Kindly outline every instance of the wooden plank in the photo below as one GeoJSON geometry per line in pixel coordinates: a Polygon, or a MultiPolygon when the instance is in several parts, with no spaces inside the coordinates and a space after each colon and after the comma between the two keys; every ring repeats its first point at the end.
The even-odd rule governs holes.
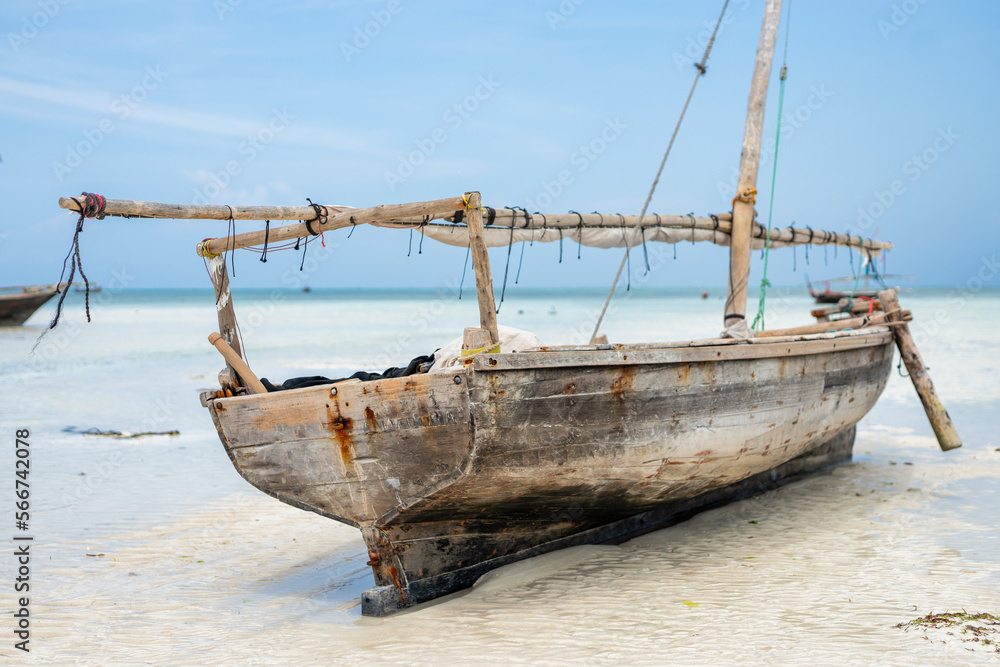
{"type": "MultiPolygon", "coordinates": [[[[868,316],[842,319],[830,322],[822,322],[815,324],[791,328],[761,331],[757,334],[757,338],[767,338],[814,334],[815,333],[824,333],[846,329],[858,329],[887,324],[891,322],[883,312],[872,316],[868,316]]],[[[899,321],[908,321],[912,319],[911,311],[902,311],[899,315],[899,321]]]]}
{"type": "Polygon", "coordinates": [[[481,201],[480,192],[471,192],[466,194],[466,210],[465,214],[470,238],[470,250],[475,272],[481,328],[489,331],[494,344],[499,343],[492,278],[489,258],[483,235],[481,201]]]}
{"type": "Polygon", "coordinates": [[[749,277],[752,224],[755,216],[754,208],[758,169],[760,160],[760,146],[767,92],[781,9],[781,0],[767,0],[757,53],[755,66],[748,103],[736,198],[733,203],[733,224],[730,249],[730,266],[724,324],[727,328],[745,320],[747,285],[749,277]]]}
{"type": "Polygon", "coordinates": [[[572,352],[539,352],[479,355],[472,365],[475,370],[497,370],[571,366],[628,365],[749,359],[817,354],[823,352],[880,346],[892,340],[891,334],[884,328],[875,328],[871,332],[860,335],[832,335],[810,340],[775,342],[768,340],[766,344],[745,344],[699,348],[686,348],[632,349],[626,348],[572,352]]]}
{"type": "Polygon", "coordinates": [[[928,372],[907,325],[902,319],[902,314],[896,294],[894,290],[886,290],[879,293],[879,298],[887,314],[898,325],[891,327],[901,356],[942,450],[947,451],[961,447],[962,443],[952,422],[949,415],[937,395],[928,372]]]}

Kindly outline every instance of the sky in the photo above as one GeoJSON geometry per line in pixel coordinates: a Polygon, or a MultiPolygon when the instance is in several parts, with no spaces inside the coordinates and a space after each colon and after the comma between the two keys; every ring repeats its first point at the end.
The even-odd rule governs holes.
{"type": "MultiPolygon", "coordinates": [[[[6,0],[0,44],[0,180],[5,204],[0,211],[0,285],[54,283],[72,240],[75,218],[57,207],[58,198],[89,191],[111,198],[182,204],[340,204],[358,207],[444,198],[479,189],[486,204],[555,212],[639,213],[723,2],[556,0],[511,0],[501,3],[206,0],[160,3],[119,0],[6,0]]],[[[774,225],[845,231],[894,242],[884,270],[914,276],[911,285],[962,286],[994,263],[1000,240],[995,192],[1000,145],[995,118],[1000,96],[1000,3],[968,0],[855,0],[809,3],[786,3],[767,105],[757,207],[761,221],[767,220],[778,106],[778,75],[788,29],[788,70],[773,212],[774,225]]],[[[764,0],[733,0],[650,208],[652,212],[704,214],[729,211],[764,0]]],[[[300,274],[301,252],[272,252],[266,265],[249,251],[236,254],[234,287],[445,287],[460,279],[466,251],[409,237],[408,231],[361,229],[326,234],[300,274]]],[[[195,243],[226,234],[226,222],[110,219],[86,221],[80,240],[84,270],[94,282],[134,288],[194,288],[210,286],[195,243]]],[[[557,244],[525,247],[518,285],[526,287],[610,286],[623,251],[579,248],[567,241],[561,263],[557,244]]],[[[725,286],[729,250],[707,244],[651,247],[651,271],[633,254],[633,286],[725,286]]],[[[853,253],[816,248],[775,250],[769,257],[769,279],[779,286],[851,274],[853,253]]],[[[509,254],[502,248],[490,251],[498,287],[509,254]]],[[[751,284],[759,283],[763,261],[754,253],[751,284]]],[[[257,222],[239,222],[239,231],[262,228],[257,222]]],[[[522,263],[519,246],[510,261],[522,263]]]]}

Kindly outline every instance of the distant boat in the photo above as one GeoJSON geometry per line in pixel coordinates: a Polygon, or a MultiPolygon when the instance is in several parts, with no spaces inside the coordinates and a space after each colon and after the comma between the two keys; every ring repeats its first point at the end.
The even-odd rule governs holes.
{"type": "Polygon", "coordinates": [[[74,291],[78,293],[84,293],[89,291],[89,293],[98,293],[102,292],[103,288],[97,284],[89,285],[89,289],[85,286],[75,286],[74,291]]]}
{"type": "MultiPolygon", "coordinates": [[[[822,291],[817,291],[806,276],[807,287],[811,296],[815,299],[816,303],[827,304],[838,304],[842,299],[861,298],[877,298],[880,289],[868,289],[869,281],[873,276],[866,275],[860,278],[852,277],[836,278],[822,281],[824,287],[822,291]],[[846,283],[861,286],[857,289],[843,290],[831,289],[831,283],[846,283]]],[[[895,278],[912,279],[914,276],[898,275],[879,276],[883,279],[888,278],[895,278]]]]}
{"type": "Polygon", "coordinates": [[[21,326],[39,308],[57,294],[57,285],[44,285],[42,286],[26,286],[4,287],[0,288],[0,326],[21,326]]]}

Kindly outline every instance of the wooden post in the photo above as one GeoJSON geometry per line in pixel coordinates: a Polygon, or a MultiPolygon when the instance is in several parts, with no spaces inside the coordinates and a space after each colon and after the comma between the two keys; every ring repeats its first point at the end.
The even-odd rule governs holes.
{"type": "MultiPolygon", "coordinates": [[[[947,451],[963,446],[949,415],[937,396],[931,380],[906,323],[901,323],[891,327],[901,356],[920,399],[942,450],[947,451]]],[[[886,290],[879,293],[879,299],[888,318],[892,321],[900,321],[901,312],[895,290],[886,290]]]]}
{"type": "Polygon", "coordinates": [[[781,0],[767,0],[749,98],[736,199],[733,205],[733,224],[731,236],[729,281],[724,324],[727,328],[745,320],[747,288],[750,265],[750,249],[758,168],[766,98],[781,9],[781,0]]]}
{"type": "MultiPolygon", "coordinates": [[[[242,359],[242,348],[236,326],[236,319],[231,294],[225,255],[218,255],[208,259],[211,278],[214,287],[219,327],[222,338],[237,355],[242,359]]],[[[232,365],[227,362],[228,380],[224,372],[220,374],[220,382],[224,389],[235,389],[239,387],[239,377],[232,365]]]]}
{"type": "Polygon", "coordinates": [[[489,258],[486,245],[483,236],[483,228],[481,202],[481,197],[479,192],[466,193],[465,199],[466,203],[465,218],[468,230],[470,245],[470,251],[474,267],[481,324],[481,328],[489,331],[493,344],[499,343],[492,278],[489,258]]]}

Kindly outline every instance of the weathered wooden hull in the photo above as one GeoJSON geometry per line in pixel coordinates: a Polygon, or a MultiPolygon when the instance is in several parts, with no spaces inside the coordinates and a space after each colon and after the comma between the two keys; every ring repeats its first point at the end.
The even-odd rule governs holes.
{"type": "Polygon", "coordinates": [[[54,288],[37,291],[0,294],[0,326],[21,326],[39,308],[56,294],[54,288]]]}
{"type": "Polygon", "coordinates": [[[892,337],[886,329],[739,343],[731,341],[548,350],[514,354],[481,354],[469,369],[364,383],[351,382],[271,394],[214,399],[208,403],[222,440],[236,468],[251,484],[284,502],[359,527],[368,545],[377,586],[363,595],[363,614],[380,615],[467,587],[486,571],[513,561],[576,544],[618,541],[673,523],[698,510],[749,495],[850,457],[855,425],[874,404],[887,382],[892,360],[892,337]]]}

